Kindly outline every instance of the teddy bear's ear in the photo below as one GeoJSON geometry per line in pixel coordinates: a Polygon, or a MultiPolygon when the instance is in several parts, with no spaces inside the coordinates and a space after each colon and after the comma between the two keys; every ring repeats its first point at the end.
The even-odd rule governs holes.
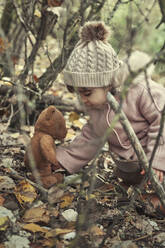
{"type": "Polygon", "coordinates": [[[55,106],[50,106],[47,108],[46,115],[45,116],[46,120],[50,120],[52,116],[52,114],[56,112],[56,110],[55,106]]]}

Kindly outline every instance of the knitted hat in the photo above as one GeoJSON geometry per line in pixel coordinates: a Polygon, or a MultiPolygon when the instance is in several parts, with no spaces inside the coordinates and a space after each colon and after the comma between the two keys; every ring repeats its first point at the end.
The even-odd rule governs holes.
{"type": "Polygon", "coordinates": [[[68,85],[75,87],[101,87],[111,85],[113,80],[113,75],[116,70],[120,67],[120,63],[114,50],[107,40],[109,33],[108,29],[103,22],[88,22],[80,29],[80,39],[76,46],[72,52],[65,68],[63,72],[64,74],[64,82],[68,85]]]}

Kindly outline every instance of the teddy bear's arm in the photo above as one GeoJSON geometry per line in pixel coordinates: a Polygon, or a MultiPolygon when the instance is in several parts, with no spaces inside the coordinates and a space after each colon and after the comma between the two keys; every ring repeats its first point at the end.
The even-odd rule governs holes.
{"type": "Polygon", "coordinates": [[[44,154],[45,159],[49,161],[51,163],[55,165],[58,165],[58,162],[56,158],[56,150],[55,152],[56,148],[55,146],[54,139],[49,135],[45,135],[47,134],[43,135],[41,139],[40,140],[40,145],[43,156],[44,154]]]}

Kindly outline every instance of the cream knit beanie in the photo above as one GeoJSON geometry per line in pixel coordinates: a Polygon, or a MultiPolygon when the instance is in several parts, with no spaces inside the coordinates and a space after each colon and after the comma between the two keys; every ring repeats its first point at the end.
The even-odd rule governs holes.
{"type": "Polygon", "coordinates": [[[72,52],[65,68],[63,72],[64,76],[64,82],[68,85],[75,87],[100,87],[107,86],[113,84],[113,80],[114,72],[119,69],[120,63],[114,50],[107,40],[109,32],[107,28],[104,23],[100,22],[88,22],[80,29],[80,39],[76,46],[72,52]]]}

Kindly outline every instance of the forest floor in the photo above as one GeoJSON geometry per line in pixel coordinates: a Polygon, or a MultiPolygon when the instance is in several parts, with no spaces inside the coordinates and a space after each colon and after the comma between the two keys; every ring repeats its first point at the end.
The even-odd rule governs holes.
{"type": "MultiPolygon", "coordinates": [[[[28,138],[33,134],[33,126],[25,126],[23,132],[9,129],[5,130],[5,124],[1,122],[0,143],[0,248],[4,248],[8,247],[27,248],[51,247],[62,248],[68,247],[85,248],[122,248],[165,247],[165,219],[154,212],[153,208],[148,202],[144,202],[139,194],[135,192],[131,186],[127,189],[123,188],[120,182],[113,174],[114,163],[109,154],[106,146],[101,150],[100,154],[95,163],[87,166],[77,174],[65,176],[64,184],[58,186],[54,186],[47,191],[28,181],[30,173],[24,165],[23,161],[26,145],[24,132],[28,138]],[[96,166],[95,177],[93,176],[94,166],[96,166]]],[[[68,134],[64,142],[68,143],[79,133],[81,128],[86,121],[86,116],[72,112],[63,112],[65,117],[68,129],[68,134]]],[[[53,94],[75,102],[77,100],[61,86],[50,90],[53,94]]]]}

